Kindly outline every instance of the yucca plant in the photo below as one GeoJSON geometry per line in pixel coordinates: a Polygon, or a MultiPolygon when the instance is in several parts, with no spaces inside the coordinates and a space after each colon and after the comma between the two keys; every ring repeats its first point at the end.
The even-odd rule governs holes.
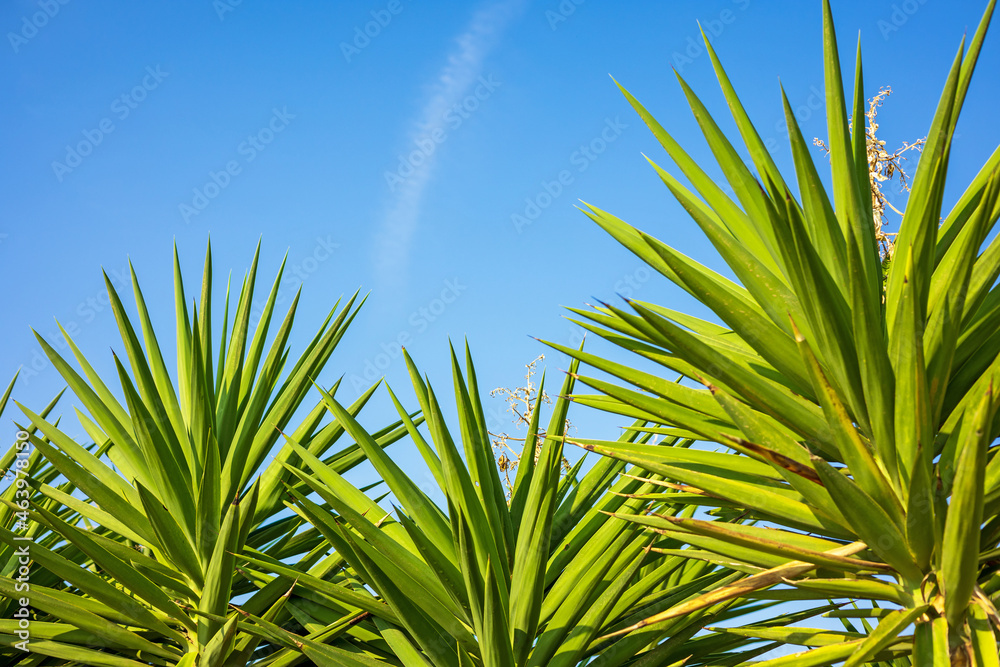
{"type": "Polygon", "coordinates": [[[726,600],[765,593],[777,598],[857,604],[833,616],[862,619],[870,634],[801,628],[729,630],[736,635],[805,645],[810,650],[759,664],[804,666],[894,660],[892,664],[997,666],[1000,588],[1000,426],[997,416],[1000,369],[1000,241],[990,238],[998,217],[1000,150],[996,150],[949,211],[943,209],[947,171],[957,122],[995,4],[990,2],[967,50],[962,39],[928,134],[885,276],[874,232],[864,127],[865,99],[859,45],[852,103],[847,107],[830,4],[824,0],[824,59],[831,187],[825,187],[783,91],[795,175],[791,184],[780,174],[706,38],[706,48],[752,164],[746,164],[683,78],[679,83],[734,197],[726,194],[634,97],[622,90],[691,185],[691,189],[653,163],[662,180],[707,236],[739,281],[731,281],[604,211],[588,205],[585,213],[631,251],[714,312],[722,323],[712,323],[643,301],[576,311],[581,326],[661,367],[663,373],[644,372],[582,351],[551,345],[632,386],[580,376],[598,395],[576,395],[574,401],[657,424],[653,431],[701,442],[693,448],[577,439],[578,445],[655,472],[687,492],[684,501],[744,510],[748,525],[663,513],[622,517],[742,566],[748,577],[646,618],[634,628],[688,615],[726,600]]]}
{"type": "MultiPolygon", "coordinates": [[[[752,658],[773,646],[742,650],[755,640],[721,632],[699,633],[705,624],[768,608],[774,602],[722,600],[685,615],[609,637],[649,615],[695,599],[743,575],[712,559],[688,558],[677,539],[646,533],[640,524],[646,511],[655,508],[669,516],[686,516],[681,492],[665,489],[662,475],[609,458],[600,458],[583,474],[583,459],[567,472],[562,468],[563,440],[573,376],[566,377],[546,430],[541,431],[539,402],[545,388],[543,375],[509,504],[494,460],[472,361],[467,348],[464,373],[453,349],[452,363],[459,432],[452,436],[436,392],[406,356],[413,387],[429,432],[429,440],[412,424],[395,393],[392,398],[429,471],[428,484],[443,493],[447,506],[435,505],[422,484],[395,462],[331,394],[324,397],[328,408],[367,455],[399,503],[388,512],[289,437],[289,442],[305,465],[286,467],[335,512],[327,512],[302,490],[290,489],[290,505],[334,544],[343,568],[335,580],[324,580],[272,560],[248,559],[252,570],[279,575],[283,580],[345,604],[341,624],[370,615],[396,662],[406,667],[462,667],[672,665],[730,665],[752,658]]],[[[619,440],[621,447],[652,447],[640,421],[619,440]]],[[[768,622],[770,628],[833,609],[823,603],[768,622]]],[[[357,658],[335,664],[363,666],[384,663],[357,658]]],[[[680,450],[684,443],[670,440],[680,450]]]]}
{"type": "MultiPolygon", "coordinates": [[[[75,413],[91,442],[76,442],[48,417],[53,405],[39,413],[19,404],[27,420],[20,426],[33,450],[23,471],[33,491],[28,511],[13,501],[13,487],[2,495],[0,538],[0,664],[243,666],[267,654],[299,658],[248,618],[258,618],[285,631],[302,629],[286,606],[296,599],[287,585],[259,586],[235,566],[238,552],[292,563],[305,571],[324,567],[329,548],[323,536],[284,508],[283,494],[304,488],[286,466],[299,463],[299,452],[278,440],[286,432],[308,456],[320,458],[341,474],[365,459],[357,443],[336,450],[345,429],[329,419],[323,401],[301,414],[317,379],[361,306],[357,295],[335,306],[297,360],[289,360],[289,340],[298,302],[297,294],[276,331],[271,325],[281,274],[280,269],[257,324],[250,322],[259,247],[231,315],[227,287],[220,344],[213,343],[211,249],[206,256],[200,299],[190,307],[174,249],[177,374],[171,375],[134,271],[132,277],[139,325],[137,329],[110,281],[106,281],[128,366],[114,355],[121,401],[66,334],[79,371],[40,336],[38,341],[80,405],[75,413]],[[18,646],[16,610],[23,596],[30,602],[30,644],[18,646]],[[26,594],[15,577],[25,536],[29,541],[30,589],[26,594]]],[[[378,447],[384,447],[407,433],[401,422],[373,434],[378,447]]],[[[345,410],[356,416],[375,391],[373,386],[345,410]]],[[[9,467],[16,453],[12,448],[2,461],[9,467]]]]}

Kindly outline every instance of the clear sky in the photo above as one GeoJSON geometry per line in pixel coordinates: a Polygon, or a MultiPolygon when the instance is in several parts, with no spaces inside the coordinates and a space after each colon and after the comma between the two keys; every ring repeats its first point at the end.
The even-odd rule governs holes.
{"type": "MultiPolygon", "coordinates": [[[[605,208],[715,268],[720,262],[647,165],[640,152],[671,166],[612,83],[609,73],[634,93],[701,160],[709,159],[671,69],[680,72],[722,118],[726,109],[700,41],[697,20],[704,24],[752,116],[783,166],[790,164],[777,85],[782,80],[807,135],[824,137],[820,2],[816,1],[712,0],[705,1],[489,0],[482,2],[375,0],[362,2],[195,0],[125,3],[91,0],[7,0],[0,9],[2,101],[0,255],[3,324],[0,377],[24,367],[20,398],[39,406],[62,385],[41,355],[28,327],[54,340],[54,318],[75,332],[76,341],[102,371],[113,378],[109,348],[121,349],[104,293],[101,266],[117,279],[131,257],[163,337],[172,341],[171,245],[176,239],[190,284],[197,282],[208,234],[214,246],[216,277],[241,277],[262,237],[262,277],[268,280],[287,251],[290,293],[305,283],[293,351],[300,351],[335,298],[360,288],[373,294],[320,381],[345,375],[344,398],[382,373],[409,398],[405,369],[393,345],[401,339],[443,391],[450,389],[446,339],[470,338],[483,388],[517,385],[526,363],[546,349],[528,335],[566,343],[579,339],[560,308],[628,294],[689,310],[691,301],[624,251],[574,208],[580,198],[605,208]]],[[[894,89],[879,118],[889,147],[924,136],[946,72],[964,31],[973,30],[986,3],[982,0],[835,0],[833,5],[847,68],[853,70],[854,39],[861,32],[870,97],[884,84],[894,89]]],[[[986,44],[953,150],[951,202],[1000,140],[996,119],[1000,42],[995,29],[986,44]]],[[[381,402],[366,420],[374,425],[389,414],[381,402]]],[[[554,353],[545,360],[551,373],[567,364],[554,353]]]]}

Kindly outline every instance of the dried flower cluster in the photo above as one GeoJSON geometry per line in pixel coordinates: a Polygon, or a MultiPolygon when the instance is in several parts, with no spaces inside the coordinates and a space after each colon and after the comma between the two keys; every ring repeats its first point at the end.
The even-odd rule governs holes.
{"type": "MultiPolygon", "coordinates": [[[[885,141],[877,138],[878,127],[877,113],[883,102],[892,92],[891,87],[885,86],[880,89],[877,95],[870,99],[867,114],[866,141],[873,215],[876,236],[884,263],[888,262],[892,256],[894,233],[885,232],[885,211],[887,207],[901,217],[904,214],[891,204],[883,191],[883,184],[897,176],[902,191],[909,191],[909,179],[901,164],[906,152],[912,150],[920,151],[926,139],[921,138],[912,143],[906,142],[892,154],[885,149],[885,141]]],[[[813,143],[829,153],[829,147],[818,137],[813,143]]]]}
{"type": "MultiPolygon", "coordinates": [[[[544,359],[544,355],[540,355],[524,366],[527,370],[524,385],[513,389],[502,387],[490,391],[490,397],[503,396],[508,405],[508,410],[514,417],[513,422],[517,428],[529,428],[535,408],[540,403],[551,403],[550,397],[543,391],[539,397],[539,388],[533,380],[538,362],[544,359]]],[[[513,483],[510,477],[511,472],[515,471],[523,454],[524,443],[528,437],[515,437],[505,432],[497,433],[489,432],[493,439],[493,447],[499,469],[504,475],[504,481],[509,499],[513,491],[513,483]],[[511,446],[511,442],[520,443],[517,449],[511,446]]],[[[536,463],[545,437],[545,429],[539,426],[534,455],[536,463]]],[[[570,467],[568,460],[563,457],[563,468],[569,471],[570,467]]]]}

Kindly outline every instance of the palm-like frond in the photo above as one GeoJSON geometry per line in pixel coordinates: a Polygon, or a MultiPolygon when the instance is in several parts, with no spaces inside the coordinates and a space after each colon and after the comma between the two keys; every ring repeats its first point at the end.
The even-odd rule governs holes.
{"type": "MultiPolygon", "coordinates": [[[[565,424],[574,377],[567,377],[544,432],[537,404],[523,451],[539,453],[522,459],[508,506],[493,457],[469,350],[464,370],[453,352],[453,377],[459,432],[453,436],[437,394],[407,356],[413,386],[430,434],[430,442],[414,426],[406,425],[430,472],[426,484],[441,490],[447,507],[437,507],[426,490],[394,462],[331,394],[324,397],[328,408],[365,452],[400,504],[388,513],[289,437],[304,465],[288,468],[336,512],[331,516],[304,493],[292,488],[294,510],[316,527],[335,545],[344,569],[338,585],[301,574],[297,569],[259,560],[253,566],[262,573],[270,571],[313,592],[340,599],[373,591],[379,596],[354,603],[373,618],[379,633],[404,667],[480,665],[484,667],[618,665],[720,664],[715,659],[751,658],[762,649],[739,651],[754,640],[716,631],[696,636],[705,624],[773,605],[772,601],[722,601],[684,617],[669,619],[619,636],[614,634],[648,615],[697,598],[702,593],[736,580],[740,575],[703,551],[685,550],[674,536],[646,532],[642,524],[645,511],[655,509],[670,519],[690,514],[677,506],[687,494],[667,487],[661,474],[608,458],[599,459],[582,477],[562,469],[565,424]]],[[[614,445],[656,449],[639,421],[614,445]]],[[[803,618],[833,609],[825,604],[798,615],[803,618]]],[[[681,438],[672,437],[676,452],[689,452],[681,438]]],[[[766,624],[770,629],[790,619],[780,618],[766,624]]],[[[408,413],[393,395],[402,420],[408,413]]]]}
{"type": "Polygon", "coordinates": [[[1000,584],[995,557],[1000,541],[1000,463],[997,382],[1000,378],[1000,304],[998,240],[989,240],[1000,213],[1000,150],[996,151],[949,213],[941,209],[954,131],[994,7],[991,1],[970,45],[958,50],[930,129],[886,276],[874,235],[865,144],[863,80],[859,48],[852,101],[846,98],[829,2],[824,2],[825,71],[832,188],[824,188],[790,106],[784,98],[798,194],[786,183],[753,126],[711,46],[705,43],[751,163],[745,163],[685,81],[680,84],[735,198],[728,196],[629,92],[622,90],[694,189],[654,164],[659,176],[709,238],[739,282],[733,282],[608,213],[588,204],[585,213],[625,246],[716,313],[721,326],[640,301],[576,311],[581,326],[689,381],[680,384],[592,355],[551,345],[632,386],[581,375],[578,380],[599,393],[575,395],[575,401],[661,425],[669,433],[727,447],[727,452],[614,442],[580,442],[590,450],[634,464],[691,489],[688,500],[710,507],[741,507],[759,527],[666,516],[631,518],[688,544],[741,564],[750,576],[649,618],[642,623],[658,623],[786,583],[806,598],[869,600],[891,606],[869,634],[824,636],[746,629],[732,633],[817,647],[810,653],[766,664],[824,665],[844,660],[849,666],[906,653],[919,665],[958,664],[968,656],[995,656],[1000,584]]]}
{"type": "MultiPolygon", "coordinates": [[[[272,637],[261,634],[259,623],[271,623],[285,633],[308,625],[296,610],[302,603],[283,582],[270,585],[238,568],[237,553],[291,563],[307,572],[328,569],[324,537],[285,509],[283,494],[308,488],[289,471],[302,460],[292,445],[277,446],[283,432],[300,444],[304,455],[320,458],[341,474],[366,458],[358,444],[339,445],[344,426],[328,420],[322,400],[295,421],[316,380],[357,313],[360,302],[356,294],[334,308],[297,360],[289,360],[289,339],[298,304],[298,294],[276,330],[271,326],[281,274],[279,270],[258,323],[251,322],[251,306],[257,278],[257,255],[243,280],[232,317],[227,287],[221,344],[216,349],[212,332],[212,252],[207,253],[200,299],[189,306],[175,249],[176,373],[172,375],[133,270],[137,324],[108,280],[109,298],[120,330],[125,361],[114,356],[122,402],[66,334],[76,367],[39,336],[38,341],[81,405],[76,414],[93,444],[79,444],[49,418],[53,405],[38,413],[21,405],[32,451],[25,474],[33,492],[24,535],[13,530],[13,490],[4,491],[0,530],[0,592],[6,612],[18,604],[15,549],[30,539],[31,654],[91,665],[243,665],[276,648],[272,637]]],[[[0,626],[1,665],[22,659],[12,624],[0,626]]],[[[385,447],[406,434],[400,422],[374,434],[376,447],[385,447]]],[[[375,390],[372,386],[345,411],[356,416],[375,390]]]]}

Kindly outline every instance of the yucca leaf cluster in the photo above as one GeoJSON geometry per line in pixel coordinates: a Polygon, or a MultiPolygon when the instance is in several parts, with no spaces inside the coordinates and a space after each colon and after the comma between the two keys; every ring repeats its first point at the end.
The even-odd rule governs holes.
{"type": "MultiPolygon", "coordinates": [[[[942,208],[955,129],[994,7],[993,1],[967,47],[963,40],[954,59],[923,150],[885,275],[873,219],[864,127],[865,96],[859,45],[852,97],[846,96],[829,2],[824,2],[824,51],[831,188],[826,188],[783,91],[795,178],[786,182],[758,135],[713,49],[705,42],[743,146],[733,146],[689,85],[677,77],[714,157],[734,195],[730,197],[629,92],[622,90],[691,186],[652,163],[659,176],[713,244],[739,282],[725,278],[650,235],[591,205],[584,212],[629,249],[712,311],[721,325],[640,301],[576,311],[580,325],[663,369],[657,374],[553,345],[596,369],[628,383],[624,386],[598,377],[579,377],[600,394],[576,396],[575,401],[662,425],[668,433],[702,445],[684,450],[581,440],[585,448],[641,466],[697,493],[687,501],[710,507],[741,507],[753,526],[661,515],[644,519],[648,526],[749,568],[747,578],[644,621],[651,623],[776,585],[805,599],[867,602],[853,615],[879,619],[877,629],[860,637],[847,632],[827,645],[806,631],[786,627],[784,638],[816,649],[766,664],[861,664],[879,658],[911,654],[915,665],[996,664],[999,578],[995,556],[1000,545],[1000,457],[996,456],[1000,322],[1000,243],[992,233],[1000,212],[1000,150],[993,153],[950,211],[942,208]]],[[[743,627],[740,636],[776,637],[743,627]]]]}

